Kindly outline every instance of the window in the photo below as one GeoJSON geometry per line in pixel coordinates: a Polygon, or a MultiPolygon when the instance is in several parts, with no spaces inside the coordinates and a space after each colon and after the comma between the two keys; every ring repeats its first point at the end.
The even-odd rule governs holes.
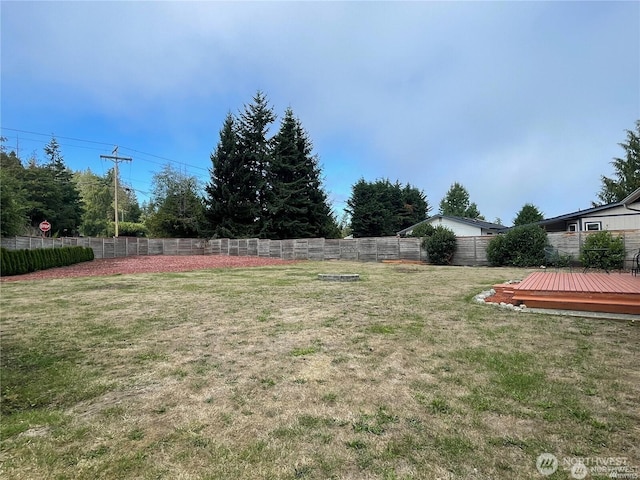
{"type": "Polygon", "coordinates": [[[588,231],[600,231],[601,229],[601,222],[585,222],[585,230],[588,231]]]}
{"type": "Polygon", "coordinates": [[[577,227],[577,223],[569,223],[568,226],[567,230],[570,232],[576,232],[578,230],[577,227]]]}

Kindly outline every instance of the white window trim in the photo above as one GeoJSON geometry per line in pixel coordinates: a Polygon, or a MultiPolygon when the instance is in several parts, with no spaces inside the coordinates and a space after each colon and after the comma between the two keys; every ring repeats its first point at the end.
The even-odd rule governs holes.
{"type": "Polygon", "coordinates": [[[585,222],[584,225],[584,230],[587,231],[600,231],[602,230],[602,226],[601,222],[585,222]],[[593,226],[592,225],[596,226],[598,228],[589,228],[589,226],[593,226]]]}
{"type": "Polygon", "coordinates": [[[567,227],[567,231],[572,232],[577,232],[578,230],[578,224],[576,223],[569,223],[567,227]]]}

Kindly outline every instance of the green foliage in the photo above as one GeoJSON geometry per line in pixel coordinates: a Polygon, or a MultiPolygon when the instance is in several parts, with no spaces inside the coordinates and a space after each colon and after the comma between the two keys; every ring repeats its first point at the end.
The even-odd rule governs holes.
{"type": "Polygon", "coordinates": [[[580,257],[580,261],[584,267],[593,268],[597,268],[606,270],[619,269],[623,269],[625,253],[623,239],[621,236],[615,237],[608,231],[600,231],[600,232],[589,234],[582,247],[580,257]],[[603,250],[594,252],[588,250],[603,250]]]}
{"type": "Polygon", "coordinates": [[[551,246],[547,246],[545,249],[545,266],[553,266],[557,268],[562,268],[571,266],[573,262],[573,258],[571,254],[564,253],[555,248],[551,246]]]}
{"type": "Polygon", "coordinates": [[[483,219],[475,203],[470,203],[468,191],[459,183],[455,182],[450,188],[440,203],[440,213],[443,215],[458,217],[477,219],[483,219]]]}
{"type": "Polygon", "coordinates": [[[22,234],[28,222],[26,211],[27,192],[23,189],[20,175],[24,169],[15,155],[11,156],[1,151],[0,168],[0,236],[13,236],[22,234]],[[17,164],[13,161],[17,159],[17,164]]]}
{"type": "Polygon", "coordinates": [[[456,237],[454,231],[444,226],[440,225],[432,229],[433,233],[425,238],[422,243],[423,247],[427,252],[430,263],[438,265],[451,265],[456,248],[456,237]]]}
{"type": "Polygon", "coordinates": [[[94,260],[94,252],[90,247],[71,246],[69,247],[53,248],[26,250],[9,250],[1,247],[0,266],[0,276],[6,276],[17,275],[45,269],[71,265],[82,262],[94,260]]]}
{"type": "Polygon", "coordinates": [[[347,211],[351,216],[352,233],[356,237],[394,236],[399,231],[425,219],[430,208],[423,192],[408,184],[403,186],[398,182],[392,183],[387,179],[370,182],[360,179],[352,188],[352,194],[347,203],[347,211]]]}
{"type": "Polygon", "coordinates": [[[534,204],[526,203],[521,209],[512,223],[515,227],[534,223],[544,220],[544,216],[534,204]]]}
{"type": "Polygon", "coordinates": [[[427,237],[431,236],[435,231],[435,227],[428,223],[422,223],[413,229],[410,235],[407,236],[414,237],[419,237],[417,238],[427,237]]]}
{"type": "MultiPolygon", "coordinates": [[[[124,237],[147,237],[149,233],[149,229],[147,227],[144,223],[128,222],[119,222],[118,224],[119,236],[124,237]]],[[[107,236],[113,236],[115,233],[115,222],[109,222],[107,232],[107,236]]]]}
{"type": "Polygon", "coordinates": [[[544,264],[545,260],[545,247],[547,244],[547,236],[545,231],[536,225],[524,225],[513,228],[506,233],[493,238],[487,247],[487,257],[491,265],[498,266],[508,266],[523,267],[538,266],[544,264]]]}
{"type": "Polygon", "coordinates": [[[266,204],[268,213],[267,220],[264,224],[263,236],[275,239],[325,237],[335,237],[339,235],[338,228],[326,195],[322,188],[321,173],[317,156],[312,154],[313,146],[307,133],[289,107],[286,111],[279,131],[272,140],[273,150],[271,156],[270,178],[266,204]]]}
{"type": "Polygon", "coordinates": [[[155,237],[196,238],[200,236],[204,226],[204,208],[203,201],[199,194],[200,188],[196,177],[184,174],[174,169],[170,165],[166,165],[161,172],[155,174],[152,181],[153,185],[153,195],[150,205],[150,214],[145,223],[151,235],[155,237]]]}
{"type": "MultiPolygon", "coordinates": [[[[80,229],[80,233],[85,236],[102,237],[115,235],[113,224],[115,215],[114,208],[114,182],[115,169],[111,168],[104,176],[95,175],[90,169],[74,173],[73,179],[80,193],[84,208],[80,229]]],[[[141,214],[141,210],[133,190],[124,186],[119,177],[118,182],[118,195],[119,227],[120,231],[124,222],[139,223],[141,214]]]]}
{"type": "Polygon", "coordinates": [[[322,188],[321,171],[317,156],[312,153],[313,147],[310,138],[291,109],[287,109],[279,130],[271,139],[267,136],[270,125],[274,122],[276,117],[263,92],[257,92],[251,104],[247,105],[238,117],[228,114],[220,132],[220,138],[215,150],[210,156],[212,163],[211,180],[205,188],[207,234],[215,237],[232,238],[247,238],[251,237],[281,239],[288,238],[339,237],[340,233],[326,194],[322,188]]]}
{"type": "Polygon", "coordinates": [[[635,131],[627,130],[627,142],[618,144],[625,150],[625,158],[614,158],[610,163],[614,167],[615,177],[611,178],[605,176],[601,176],[602,184],[601,190],[597,196],[601,203],[607,204],[621,201],[638,188],[640,188],[640,120],[636,120],[635,131]]]}
{"type": "MultiPolygon", "coordinates": [[[[81,172],[73,172],[66,167],[57,140],[53,137],[44,149],[47,160],[44,164],[38,163],[37,159],[31,158],[25,167],[14,152],[6,153],[0,150],[0,212],[0,235],[7,236],[34,233],[38,228],[39,223],[46,219],[52,224],[52,231],[48,234],[55,237],[81,234],[87,236],[107,236],[109,223],[114,220],[114,170],[112,169],[103,177],[95,174],[88,170],[81,172]]],[[[141,214],[134,191],[121,185],[118,190],[119,214],[123,221],[138,222],[141,214]]]]}

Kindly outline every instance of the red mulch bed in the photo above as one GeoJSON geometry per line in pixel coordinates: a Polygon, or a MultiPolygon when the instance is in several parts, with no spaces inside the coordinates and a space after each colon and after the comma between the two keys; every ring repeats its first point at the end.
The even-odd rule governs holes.
{"type": "Polygon", "coordinates": [[[177,272],[219,268],[233,268],[256,267],[291,264],[295,262],[272,258],[254,257],[204,255],[190,256],[170,256],[158,255],[156,256],[138,256],[102,259],[98,259],[69,266],[44,270],[31,273],[0,278],[2,282],[95,276],[101,276],[122,274],[177,272]]]}
{"type": "Polygon", "coordinates": [[[490,303],[498,303],[498,304],[503,302],[507,304],[513,304],[513,294],[497,293],[489,297],[485,298],[485,302],[490,303]]]}

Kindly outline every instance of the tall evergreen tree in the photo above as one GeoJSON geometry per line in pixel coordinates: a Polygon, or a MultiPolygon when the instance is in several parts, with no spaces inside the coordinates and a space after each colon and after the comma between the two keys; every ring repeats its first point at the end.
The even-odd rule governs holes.
{"type": "Polygon", "coordinates": [[[400,230],[425,219],[430,208],[423,192],[408,184],[404,187],[397,181],[394,185],[387,179],[370,183],[361,178],[352,188],[352,194],[347,203],[347,211],[351,216],[351,226],[353,235],[357,237],[384,236],[394,235],[400,230]]]}
{"type": "Polygon", "coordinates": [[[242,165],[241,172],[242,180],[238,182],[242,187],[242,192],[238,195],[239,207],[237,212],[243,216],[238,218],[238,231],[237,236],[252,236],[265,237],[267,232],[265,222],[268,216],[267,199],[269,186],[267,179],[270,168],[271,150],[270,142],[267,136],[270,125],[275,121],[276,117],[265,95],[259,90],[250,104],[246,105],[238,120],[238,152],[239,160],[242,165]]]}
{"type": "Polygon", "coordinates": [[[475,203],[470,203],[468,191],[459,182],[454,182],[440,203],[440,213],[443,215],[468,218],[477,219],[483,219],[475,203]]]}
{"type": "Polygon", "coordinates": [[[208,223],[208,233],[217,237],[232,238],[243,236],[247,228],[243,223],[251,215],[249,202],[241,201],[244,190],[242,171],[243,167],[238,152],[238,138],[236,132],[235,119],[230,112],[226,118],[220,133],[220,139],[215,150],[210,157],[213,166],[210,171],[211,181],[205,186],[206,198],[206,216],[208,223]]]}
{"type": "Polygon", "coordinates": [[[638,188],[640,188],[640,120],[636,120],[635,131],[631,130],[627,130],[627,142],[618,144],[625,150],[625,158],[615,158],[610,162],[615,171],[615,178],[611,178],[604,176],[601,177],[602,183],[602,188],[598,195],[599,203],[594,203],[594,206],[611,203],[618,202],[625,198],[638,188]]]}
{"type": "Polygon", "coordinates": [[[329,205],[326,194],[323,190],[320,176],[321,172],[317,157],[312,153],[313,145],[302,125],[289,107],[286,111],[279,130],[273,139],[273,149],[268,180],[269,187],[268,198],[268,207],[269,215],[265,225],[265,235],[270,238],[282,239],[289,238],[334,237],[338,235],[337,226],[329,205]]]}
{"type": "Polygon", "coordinates": [[[516,217],[513,222],[514,227],[538,222],[544,219],[542,212],[534,205],[530,203],[526,203],[521,209],[518,213],[516,217]]]}
{"type": "Polygon", "coordinates": [[[49,143],[43,148],[48,161],[44,166],[45,170],[50,174],[54,182],[53,190],[57,201],[54,206],[53,215],[48,219],[52,225],[52,233],[67,236],[77,235],[79,229],[83,210],[80,195],[73,180],[73,175],[71,170],[66,167],[64,160],[61,154],[59,145],[55,137],[52,137],[49,143]]]}
{"type": "Polygon", "coordinates": [[[426,218],[431,209],[431,208],[424,193],[420,190],[407,183],[402,190],[402,195],[403,207],[400,216],[400,226],[398,230],[401,230],[420,222],[426,218]]]}
{"type": "Polygon", "coordinates": [[[23,186],[23,175],[24,169],[19,159],[13,151],[7,154],[3,149],[0,153],[0,236],[11,236],[23,234],[28,221],[26,214],[27,193],[23,186]]]}

